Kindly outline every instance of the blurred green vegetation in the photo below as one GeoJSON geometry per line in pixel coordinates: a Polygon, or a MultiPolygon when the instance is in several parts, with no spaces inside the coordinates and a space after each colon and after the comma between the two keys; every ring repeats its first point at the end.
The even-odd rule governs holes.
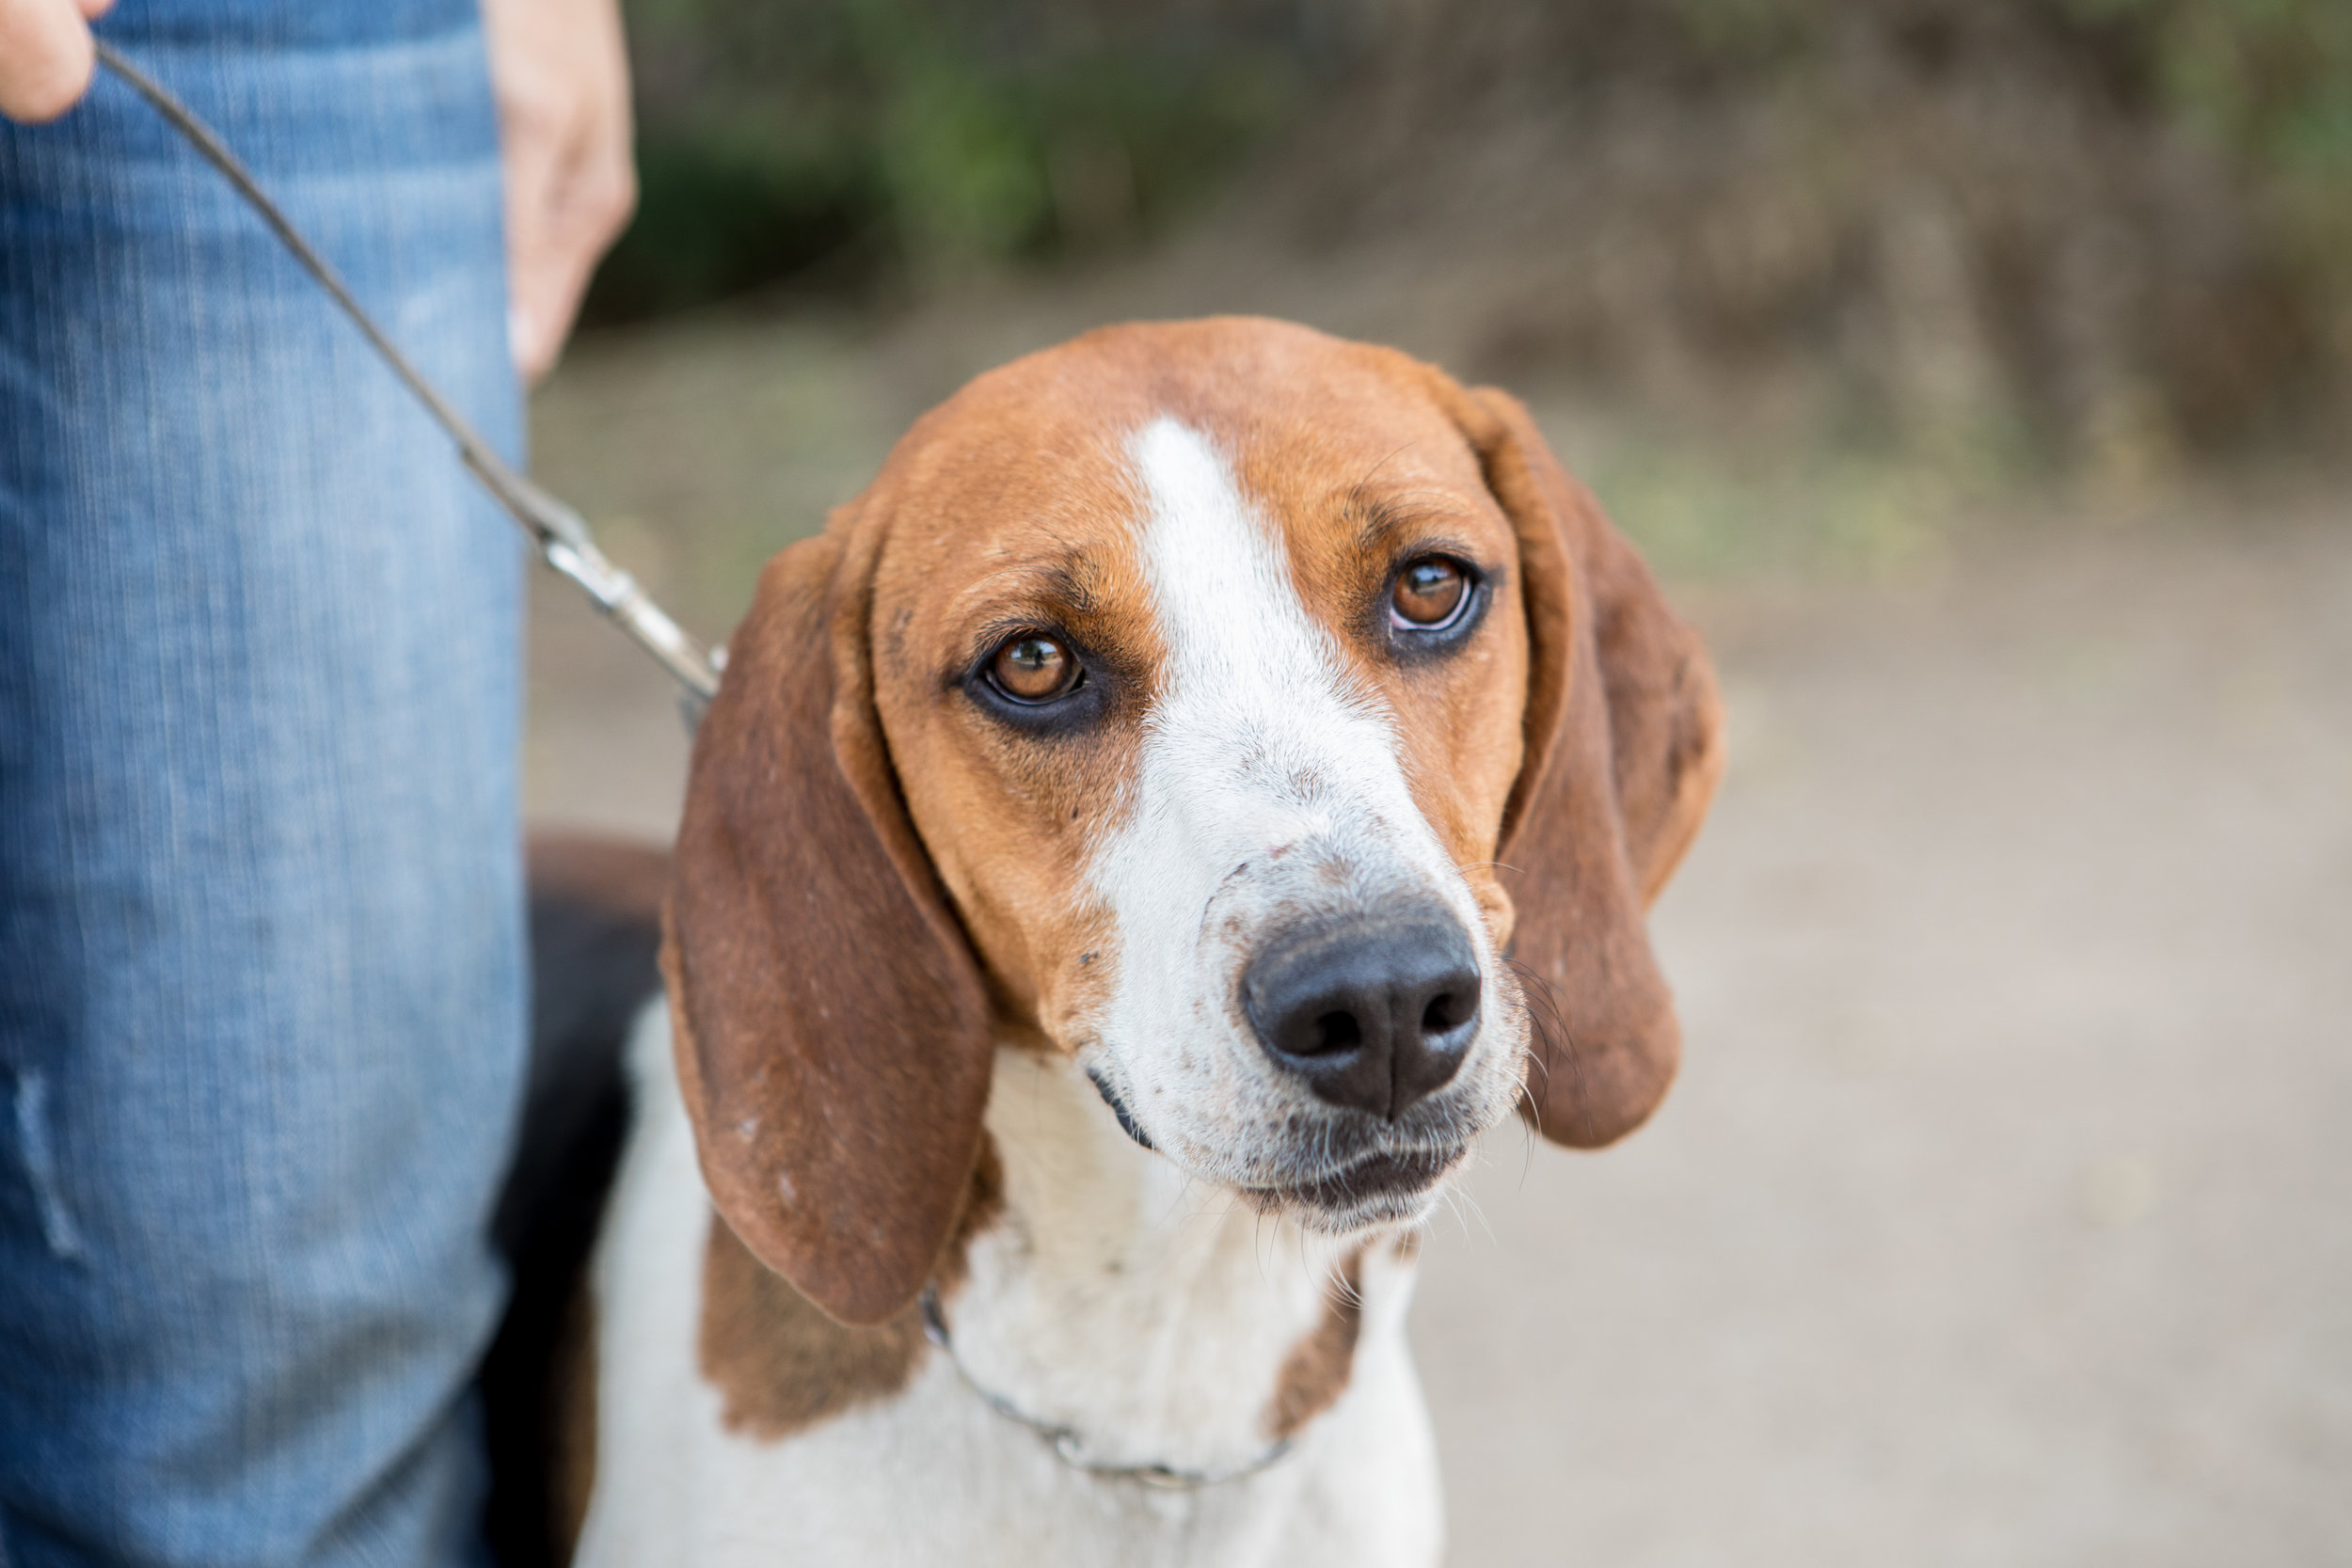
{"type": "MultiPolygon", "coordinates": [[[[597,280],[596,314],[606,319],[658,313],[817,269],[830,284],[855,286],[902,268],[921,276],[1138,242],[1159,234],[1332,84],[1382,24],[1374,0],[1076,3],[1060,0],[627,0],[639,97],[642,214],[597,280]]],[[[2343,267],[2352,238],[2352,0],[2027,0],[2024,9],[2093,56],[2111,87],[2240,157],[2309,263],[2343,267]]],[[[1931,53],[1954,6],[1901,0],[1671,0],[1662,22],[1710,77],[1800,86],[1859,12],[1889,13],[1915,48],[1931,53]]]]}
{"type": "Polygon", "coordinates": [[[639,100],[640,214],[597,276],[587,314],[592,324],[654,316],[787,279],[850,294],[1052,256],[1131,247],[1161,233],[1300,105],[1324,47],[1314,7],[1262,0],[1218,7],[1085,6],[1025,0],[632,0],[626,7],[639,100]]]}
{"type": "Polygon", "coordinates": [[[2070,11],[2089,24],[2133,29],[2139,56],[2161,103],[2184,126],[2236,154],[2261,184],[2261,196],[2301,264],[2352,278],[2352,0],[2069,0],[2070,11]]]}
{"type": "MultiPolygon", "coordinates": [[[[873,306],[954,292],[958,279],[1148,254],[1199,218],[1246,261],[1195,289],[1136,293],[1155,308],[1265,309],[1400,343],[1470,374],[1526,386],[1564,379],[1588,397],[1723,425],[1721,408],[1812,407],[1821,450],[1880,450],[1906,477],[1892,486],[1844,476],[1856,537],[1887,535],[1870,517],[1927,504],[1910,492],[1923,471],[1956,503],[2025,475],[2082,474],[2131,490],[2204,453],[2338,441],[2352,402],[2352,0],[625,0],[639,100],[641,214],[593,285],[589,325],[642,321],[761,291],[873,306]]],[[[1694,518],[1711,510],[1685,496],[1663,511],[1694,518]]]]}
{"type": "MultiPolygon", "coordinates": [[[[2352,5],[2343,0],[2026,0],[2019,8],[2097,57],[2110,88],[2125,98],[2145,103],[2247,158],[2253,166],[2295,188],[2295,199],[2328,200],[2341,222],[2352,171],[2352,5]]],[[[1933,0],[1670,0],[1669,16],[1717,68],[1774,75],[1834,49],[1848,23],[1867,12],[1891,21],[1914,49],[1931,55],[1947,46],[1953,24],[1970,7],[1933,0]]],[[[1595,0],[1561,0],[1564,5],[1598,10],[1595,0]]],[[[1972,0],[1989,12],[2011,0],[1972,0]]]]}

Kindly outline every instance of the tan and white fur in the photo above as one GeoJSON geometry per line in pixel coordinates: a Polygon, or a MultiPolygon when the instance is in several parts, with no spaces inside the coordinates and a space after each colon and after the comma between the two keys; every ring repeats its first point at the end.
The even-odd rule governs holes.
{"type": "Polygon", "coordinates": [[[582,1563],[1434,1563],[1443,1550],[1436,1455],[1403,1330],[1421,1225],[1477,1136],[1519,1100],[1548,1136],[1589,1147],[1638,1125],[1672,1078],[1677,1038],[1641,915],[1695,831],[1721,763],[1719,712],[1703,652],[1515,404],[1398,356],[1274,323],[1230,320],[1108,329],[984,377],[915,427],[867,494],[770,567],[698,745],[668,915],[669,1006],[637,1032],[638,1119],[594,1265],[594,1481],[577,1553],[582,1563]],[[1285,1055],[1264,1016],[1267,954],[1407,919],[1461,936],[1454,990],[1438,997],[1372,1087],[1331,1088],[1322,1050],[1285,1055]],[[993,673],[1022,638],[1048,639],[1076,677],[1041,703],[1012,697],[993,673]],[[1403,572],[1438,560],[1471,595],[1442,627],[1393,613],[1403,572]],[[925,1341],[917,1298],[928,1291],[953,1350],[925,1341]],[[1224,1480],[1172,1488],[1122,1470],[1146,1466],[1224,1480]]]}

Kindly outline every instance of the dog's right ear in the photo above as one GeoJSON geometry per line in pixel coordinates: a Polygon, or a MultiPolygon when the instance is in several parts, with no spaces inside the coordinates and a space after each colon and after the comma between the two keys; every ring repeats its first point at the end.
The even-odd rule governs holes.
{"type": "Polygon", "coordinates": [[[664,952],[678,1072],[707,1184],[722,1215],[755,1255],[835,1319],[859,1324],[889,1318],[917,1294],[951,1231],[975,1167],[992,1063],[987,1005],[977,967],[905,812],[873,702],[868,627],[879,526],[845,507],[825,535],[792,546],[770,563],[732,647],[722,686],[697,735],[666,920],[664,952]]]}

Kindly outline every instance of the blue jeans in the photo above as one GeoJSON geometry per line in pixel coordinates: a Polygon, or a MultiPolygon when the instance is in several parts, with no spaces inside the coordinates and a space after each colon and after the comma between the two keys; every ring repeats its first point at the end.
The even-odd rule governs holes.
{"type": "MultiPolygon", "coordinates": [[[[104,71],[87,102],[52,127],[0,126],[0,1563],[455,1563],[478,1559],[481,1459],[467,1384],[502,1300],[486,1224],[514,1130],[523,1064],[525,990],[517,838],[519,535],[480,498],[444,439],[225,184],[104,71]]],[[[510,451],[519,436],[519,399],[507,356],[497,135],[473,0],[126,0],[100,29],[213,121],[431,375],[510,451]]]]}

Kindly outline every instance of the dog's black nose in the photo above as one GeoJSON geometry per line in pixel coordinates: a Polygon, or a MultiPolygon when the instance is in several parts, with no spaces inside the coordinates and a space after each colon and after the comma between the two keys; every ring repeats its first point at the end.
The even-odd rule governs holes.
{"type": "Polygon", "coordinates": [[[1330,1103],[1392,1118],[1452,1079],[1476,1031],[1482,984],[1473,951],[1458,923],[1437,910],[1401,915],[1369,915],[1311,926],[1275,940],[1251,962],[1241,986],[1244,1008],[1263,1045],[1277,1062],[1303,1078],[1316,1096],[1330,1103]]]}

